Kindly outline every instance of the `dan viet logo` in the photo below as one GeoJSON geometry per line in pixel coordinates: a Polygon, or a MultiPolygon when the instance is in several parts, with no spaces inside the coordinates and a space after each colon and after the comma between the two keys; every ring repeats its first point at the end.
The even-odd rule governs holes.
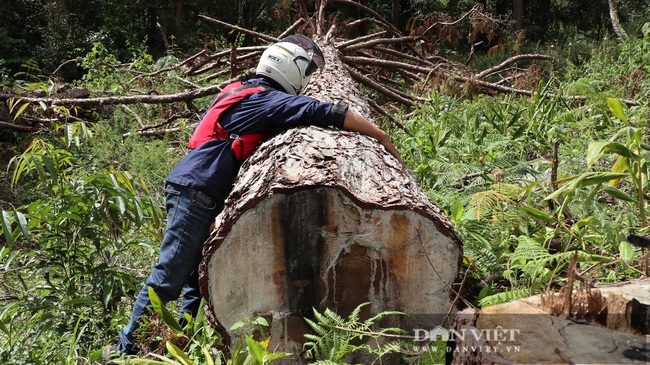
{"type": "Polygon", "coordinates": [[[434,342],[441,340],[447,343],[451,341],[457,342],[456,347],[446,346],[446,352],[521,352],[517,338],[520,333],[520,329],[506,329],[499,326],[493,329],[478,329],[474,328],[457,330],[445,328],[438,326],[431,330],[421,329],[414,329],[414,341],[427,343],[434,342]],[[466,346],[462,344],[465,340],[478,345],[466,346]]]}

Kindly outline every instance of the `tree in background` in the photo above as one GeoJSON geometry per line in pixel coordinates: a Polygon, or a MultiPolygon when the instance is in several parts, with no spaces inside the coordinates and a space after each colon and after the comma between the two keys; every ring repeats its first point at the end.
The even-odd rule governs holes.
{"type": "MultiPolygon", "coordinates": [[[[237,40],[238,33],[223,30],[219,33],[199,19],[199,14],[215,17],[223,21],[270,34],[278,33],[292,23],[291,14],[299,13],[294,2],[286,0],[239,0],[235,3],[223,0],[16,0],[0,2],[0,11],[3,15],[3,21],[0,25],[0,75],[13,76],[19,71],[25,71],[25,64],[49,74],[65,61],[84,55],[92,49],[95,43],[102,43],[110,53],[122,60],[132,59],[133,53],[143,50],[156,57],[172,52],[191,53],[216,41],[253,43],[250,36],[237,40]]],[[[483,4],[487,12],[512,19],[512,31],[525,30],[527,39],[538,42],[560,41],[572,34],[583,34],[588,37],[602,38],[605,33],[615,30],[636,33],[650,16],[647,0],[529,0],[461,0],[457,1],[441,0],[365,0],[362,5],[368,6],[403,30],[411,18],[424,18],[434,12],[454,17],[465,13],[478,3],[483,4]],[[617,9],[621,27],[610,20],[610,9],[617,9]]],[[[358,10],[344,7],[340,11],[347,16],[358,10]]],[[[67,79],[80,77],[73,68],[67,79]]]]}

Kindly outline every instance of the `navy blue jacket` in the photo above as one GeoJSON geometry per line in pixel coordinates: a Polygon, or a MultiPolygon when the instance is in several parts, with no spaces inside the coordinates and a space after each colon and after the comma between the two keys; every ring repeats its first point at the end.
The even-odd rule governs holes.
{"type": "MultiPolygon", "coordinates": [[[[306,125],[342,128],[345,109],[334,107],[333,103],[324,102],[305,96],[294,96],[275,89],[265,79],[253,79],[246,82],[255,85],[265,85],[269,89],[253,95],[228,109],[219,118],[219,122],[228,133],[241,135],[251,133],[270,133],[277,130],[306,125]]],[[[240,165],[237,161],[230,147],[232,139],[211,140],[190,151],[173,169],[167,178],[167,182],[196,189],[212,197],[220,203],[226,199],[232,188],[234,180],[240,165]]]]}

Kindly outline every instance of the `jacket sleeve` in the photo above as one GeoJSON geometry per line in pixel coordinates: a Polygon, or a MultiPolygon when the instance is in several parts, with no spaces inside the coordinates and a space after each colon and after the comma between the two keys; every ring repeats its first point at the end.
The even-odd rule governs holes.
{"type": "Polygon", "coordinates": [[[274,92],[272,99],[267,105],[266,112],[266,118],[272,123],[278,123],[277,127],[291,127],[303,125],[313,125],[321,127],[331,128],[332,127],[342,129],[345,113],[348,108],[346,104],[336,104],[328,102],[322,102],[310,97],[304,96],[294,96],[280,92],[274,92]]]}
{"type": "Polygon", "coordinates": [[[307,96],[295,96],[274,90],[268,90],[251,96],[238,104],[220,117],[220,123],[228,132],[237,134],[254,133],[266,133],[278,129],[283,129],[301,126],[313,125],[325,128],[337,128],[342,129],[347,106],[343,104],[336,104],[328,102],[323,102],[307,96]]]}

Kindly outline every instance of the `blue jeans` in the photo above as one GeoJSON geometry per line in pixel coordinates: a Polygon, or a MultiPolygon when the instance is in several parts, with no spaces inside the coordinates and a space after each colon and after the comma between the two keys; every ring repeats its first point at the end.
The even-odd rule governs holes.
{"type": "Polygon", "coordinates": [[[183,291],[181,310],[181,320],[184,313],[188,313],[195,318],[200,306],[201,296],[198,279],[198,267],[202,258],[202,251],[204,243],[210,236],[210,227],[223,207],[223,200],[218,201],[199,191],[186,187],[170,184],[165,188],[166,196],[167,224],[163,240],[161,244],[158,263],[154,266],[135,302],[130,322],[120,333],[120,340],[117,350],[129,354],[135,354],[138,350],[134,333],[139,326],[139,322],[145,319],[151,312],[151,305],[148,293],[148,286],[152,287],[163,303],[176,300],[183,291]]]}

